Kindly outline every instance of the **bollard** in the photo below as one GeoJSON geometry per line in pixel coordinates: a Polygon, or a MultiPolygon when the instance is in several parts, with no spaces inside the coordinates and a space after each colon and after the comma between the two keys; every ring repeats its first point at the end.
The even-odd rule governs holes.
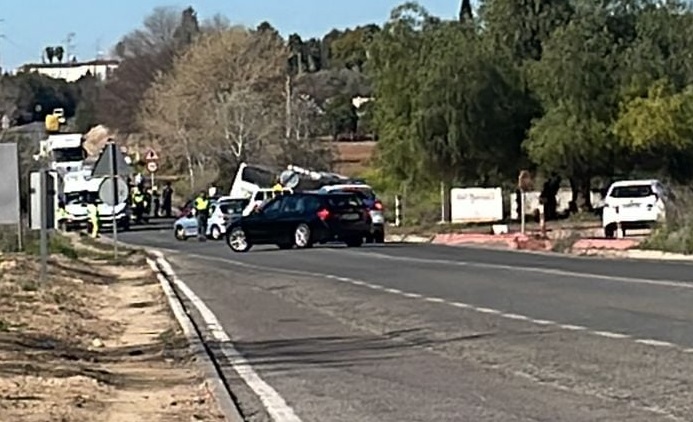
{"type": "Polygon", "coordinates": [[[540,216],[539,214],[540,220],[540,230],[542,237],[546,237],[546,226],[545,213],[542,205],[540,208],[540,216]]]}
{"type": "Polygon", "coordinates": [[[395,225],[396,227],[400,227],[402,222],[401,216],[402,212],[401,213],[402,204],[401,195],[396,195],[395,198],[395,225]]]}

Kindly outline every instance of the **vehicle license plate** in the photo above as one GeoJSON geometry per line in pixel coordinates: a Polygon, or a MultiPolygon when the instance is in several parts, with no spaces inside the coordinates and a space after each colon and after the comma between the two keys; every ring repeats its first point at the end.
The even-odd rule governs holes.
{"type": "Polygon", "coordinates": [[[346,213],[348,214],[343,214],[341,219],[347,221],[354,221],[359,219],[359,214],[355,213],[346,213]]]}

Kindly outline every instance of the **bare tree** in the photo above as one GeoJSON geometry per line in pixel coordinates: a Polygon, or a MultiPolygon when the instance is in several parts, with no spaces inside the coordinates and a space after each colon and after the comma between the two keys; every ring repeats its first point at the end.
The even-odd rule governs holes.
{"type": "Polygon", "coordinates": [[[173,51],[175,34],[181,22],[181,10],[173,7],[156,7],[152,13],[145,18],[142,28],[134,31],[124,36],[122,40],[116,45],[114,53],[121,59],[134,58],[146,55],[155,54],[167,50],[173,51]]]}

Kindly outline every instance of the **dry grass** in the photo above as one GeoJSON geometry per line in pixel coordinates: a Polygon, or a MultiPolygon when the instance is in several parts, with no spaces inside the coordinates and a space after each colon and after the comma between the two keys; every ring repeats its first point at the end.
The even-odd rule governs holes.
{"type": "Polygon", "coordinates": [[[39,266],[35,259],[21,255],[3,255],[0,259],[0,412],[4,421],[164,421],[223,420],[204,385],[203,379],[191,359],[185,341],[169,311],[159,286],[140,256],[132,256],[118,265],[104,261],[83,261],[57,256],[50,258],[50,280],[44,284],[38,282],[39,266]]]}
{"type": "Polygon", "coordinates": [[[334,171],[351,176],[355,176],[361,173],[368,168],[368,164],[372,158],[375,151],[376,142],[370,141],[365,142],[339,142],[333,143],[334,153],[334,171]]]}

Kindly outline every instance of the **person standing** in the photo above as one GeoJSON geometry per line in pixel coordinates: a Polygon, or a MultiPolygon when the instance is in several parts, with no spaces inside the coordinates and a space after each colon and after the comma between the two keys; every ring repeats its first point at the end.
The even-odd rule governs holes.
{"type": "Polygon", "coordinates": [[[210,202],[205,191],[201,191],[195,200],[193,205],[195,210],[197,220],[198,230],[198,240],[202,241],[206,240],[206,231],[207,227],[208,217],[210,202]]]}
{"type": "Polygon", "coordinates": [[[97,238],[99,233],[100,223],[100,217],[98,207],[95,200],[91,200],[87,206],[88,225],[88,229],[92,238],[97,238]]]}
{"type": "Polygon", "coordinates": [[[58,225],[58,229],[64,232],[67,232],[69,220],[70,220],[70,214],[67,212],[65,202],[61,200],[58,205],[57,215],[58,225]]]}
{"type": "Polygon", "coordinates": [[[134,206],[135,216],[135,221],[139,224],[143,223],[144,218],[145,204],[144,205],[145,199],[144,195],[141,190],[137,185],[133,190],[132,195],[132,202],[134,206]]]}
{"type": "Polygon", "coordinates": [[[172,200],[173,190],[170,182],[166,182],[166,184],[163,190],[162,199],[162,210],[166,218],[172,218],[172,200]]]}
{"type": "Polygon", "coordinates": [[[154,186],[152,189],[152,194],[153,212],[152,216],[155,217],[159,217],[160,215],[160,210],[161,206],[160,201],[161,196],[158,190],[158,186],[154,186]]]}

